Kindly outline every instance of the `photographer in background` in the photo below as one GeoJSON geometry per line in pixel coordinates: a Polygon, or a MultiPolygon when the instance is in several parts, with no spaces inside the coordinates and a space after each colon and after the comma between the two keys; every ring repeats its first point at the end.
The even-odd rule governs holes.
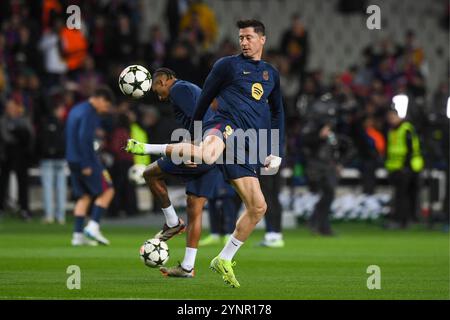
{"type": "Polygon", "coordinates": [[[306,174],[311,192],[320,194],[320,199],[316,205],[308,223],[309,228],[315,233],[326,236],[331,236],[334,234],[331,228],[329,217],[331,205],[335,197],[335,190],[338,182],[339,158],[338,142],[335,134],[333,131],[331,122],[317,119],[308,119],[304,126],[301,134],[303,145],[303,151],[305,160],[306,174]]]}
{"type": "Polygon", "coordinates": [[[34,135],[32,125],[30,119],[25,113],[25,108],[23,104],[10,98],[6,103],[5,112],[0,118],[0,144],[2,148],[0,156],[0,212],[6,209],[6,199],[8,188],[10,172],[14,171],[17,177],[18,183],[18,191],[20,214],[23,219],[28,220],[31,218],[28,195],[29,183],[28,170],[33,148],[33,139],[34,135]]]}

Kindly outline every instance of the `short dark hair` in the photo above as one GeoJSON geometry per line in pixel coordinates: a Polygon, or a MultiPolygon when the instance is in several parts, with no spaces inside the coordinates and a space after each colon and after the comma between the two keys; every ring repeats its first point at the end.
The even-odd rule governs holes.
{"type": "Polygon", "coordinates": [[[168,79],[176,78],[176,73],[172,70],[168,68],[163,67],[155,70],[153,74],[153,78],[155,79],[160,76],[165,74],[168,79]]]}
{"type": "Polygon", "coordinates": [[[112,90],[107,86],[98,86],[94,91],[92,95],[94,97],[101,97],[113,104],[115,100],[115,96],[112,90]]]}
{"type": "Polygon", "coordinates": [[[255,32],[264,36],[265,34],[265,28],[264,24],[260,21],[253,19],[249,19],[251,20],[241,20],[237,21],[236,26],[240,29],[251,27],[253,27],[255,32]]]}

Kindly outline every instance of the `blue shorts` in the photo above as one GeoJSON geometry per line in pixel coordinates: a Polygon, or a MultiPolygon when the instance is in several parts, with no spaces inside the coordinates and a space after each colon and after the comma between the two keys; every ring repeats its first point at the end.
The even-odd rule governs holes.
{"type": "MultiPolygon", "coordinates": [[[[225,180],[232,180],[247,176],[254,177],[258,177],[257,172],[261,169],[261,164],[251,164],[247,156],[239,164],[236,156],[234,159],[234,163],[230,164],[225,163],[226,156],[224,156],[223,164],[217,164],[224,176],[225,180]]],[[[206,122],[203,126],[203,134],[210,135],[214,135],[222,139],[222,141],[227,145],[227,139],[233,139],[233,133],[238,127],[230,121],[225,119],[221,119],[219,123],[214,119],[206,122]]],[[[227,150],[224,152],[228,152],[231,150],[227,150]]]]}
{"type": "Polygon", "coordinates": [[[82,174],[80,165],[72,163],[69,163],[71,184],[72,188],[72,194],[76,200],[83,195],[87,194],[93,197],[97,197],[98,196],[108,189],[112,187],[112,182],[111,177],[106,169],[102,168],[95,168],[90,176],[86,176],[82,174]]]}
{"type": "Polygon", "coordinates": [[[216,189],[216,185],[219,179],[223,179],[219,168],[215,165],[201,164],[194,168],[188,167],[183,164],[178,165],[173,163],[170,158],[164,157],[157,160],[157,164],[164,173],[176,176],[186,183],[186,194],[192,194],[201,197],[212,198],[216,189]]]}

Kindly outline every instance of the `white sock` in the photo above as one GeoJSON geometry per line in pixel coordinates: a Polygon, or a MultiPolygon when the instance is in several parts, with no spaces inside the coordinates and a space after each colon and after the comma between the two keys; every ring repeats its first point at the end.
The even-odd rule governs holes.
{"type": "Polygon", "coordinates": [[[83,237],[83,233],[78,232],[74,232],[73,235],[73,239],[77,240],[81,240],[83,237]]]}
{"type": "Polygon", "coordinates": [[[222,259],[228,260],[232,260],[232,259],[239,249],[243,242],[242,242],[237,239],[232,235],[231,235],[227,243],[221,252],[220,251],[219,257],[222,259]]]}
{"type": "Polygon", "coordinates": [[[164,156],[166,155],[165,151],[166,153],[167,144],[144,144],[144,150],[146,154],[154,154],[162,156],[164,156]]]}
{"type": "Polygon", "coordinates": [[[166,224],[170,227],[174,227],[178,225],[179,223],[179,219],[177,215],[173,206],[171,204],[170,206],[166,208],[162,208],[162,210],[164,214],[166,220],[166,224]]]}
{"type": "Polygon", "coordinates": [[[186,270],[191,270],[194,268],[197,250],[196,248],[192,248],[186,247],[185,252],[185,254],[183,262],[181,264],[182,268],[186,270]]]}
{"type": "Polygon", "coordinates": [[[95,220],[91,220],[87,223],[89,224],[85,227],[89,229],[99,230],[99,226],[98,222],[94,221],[95,220]]]}
{"type": "Polygon", "coordinates": [[[275,241],[282,240],[282,233],[272,232],[267,232],[265,235],[265,240],[268,241],[275,241]]]}

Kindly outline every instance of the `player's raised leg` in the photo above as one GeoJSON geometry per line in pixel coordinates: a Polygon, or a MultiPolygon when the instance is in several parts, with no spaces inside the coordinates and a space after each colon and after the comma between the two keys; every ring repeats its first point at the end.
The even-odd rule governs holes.
{"type": "Polygon", "coordinates": [[[203,208],[207,200],[205,197],[201,197],[191,194],[189,194],[187,198],[187,209],[188,217],[187,234],[185,254],[183,261],[177,266],[169,268],[163,267],[159,269],[164,275],[174,277],[183,277],[190,278],[194,277],[194,268],[198,245],[201,234],[203,208]]]}
{"type": "Polygon", "coordinates": [[[210,268],[222,275],[224,281],[233,287],[239,287],[240,285],[235,276],[233,268],[235,264],[232,260],[236,253],[252,232],[257,224],[263,217],[266,211],[267,207],[263,194],[260,187],[259,180],[255,177],[247,176],[232,180],[232,183],[245,205],[245,210],[236,223],[236,228],[226,244],[218,256],[211,261],[210,268]]]}
{"type": "Polygon", "coordinates": [[[168,158],[179,157],[185,159],[190,159],[192,162],[199,163],[213,164],[219,157],[222,153],[225,147],[225,144],[222,139],[214,135],[208,135],[199,146],[189,143],[184,142],[171,144],[147,144],[139,142],[133,139],[129,139],[125,148],[125,151],[138,155],[153,154],[170,157],[168,158]]]}

